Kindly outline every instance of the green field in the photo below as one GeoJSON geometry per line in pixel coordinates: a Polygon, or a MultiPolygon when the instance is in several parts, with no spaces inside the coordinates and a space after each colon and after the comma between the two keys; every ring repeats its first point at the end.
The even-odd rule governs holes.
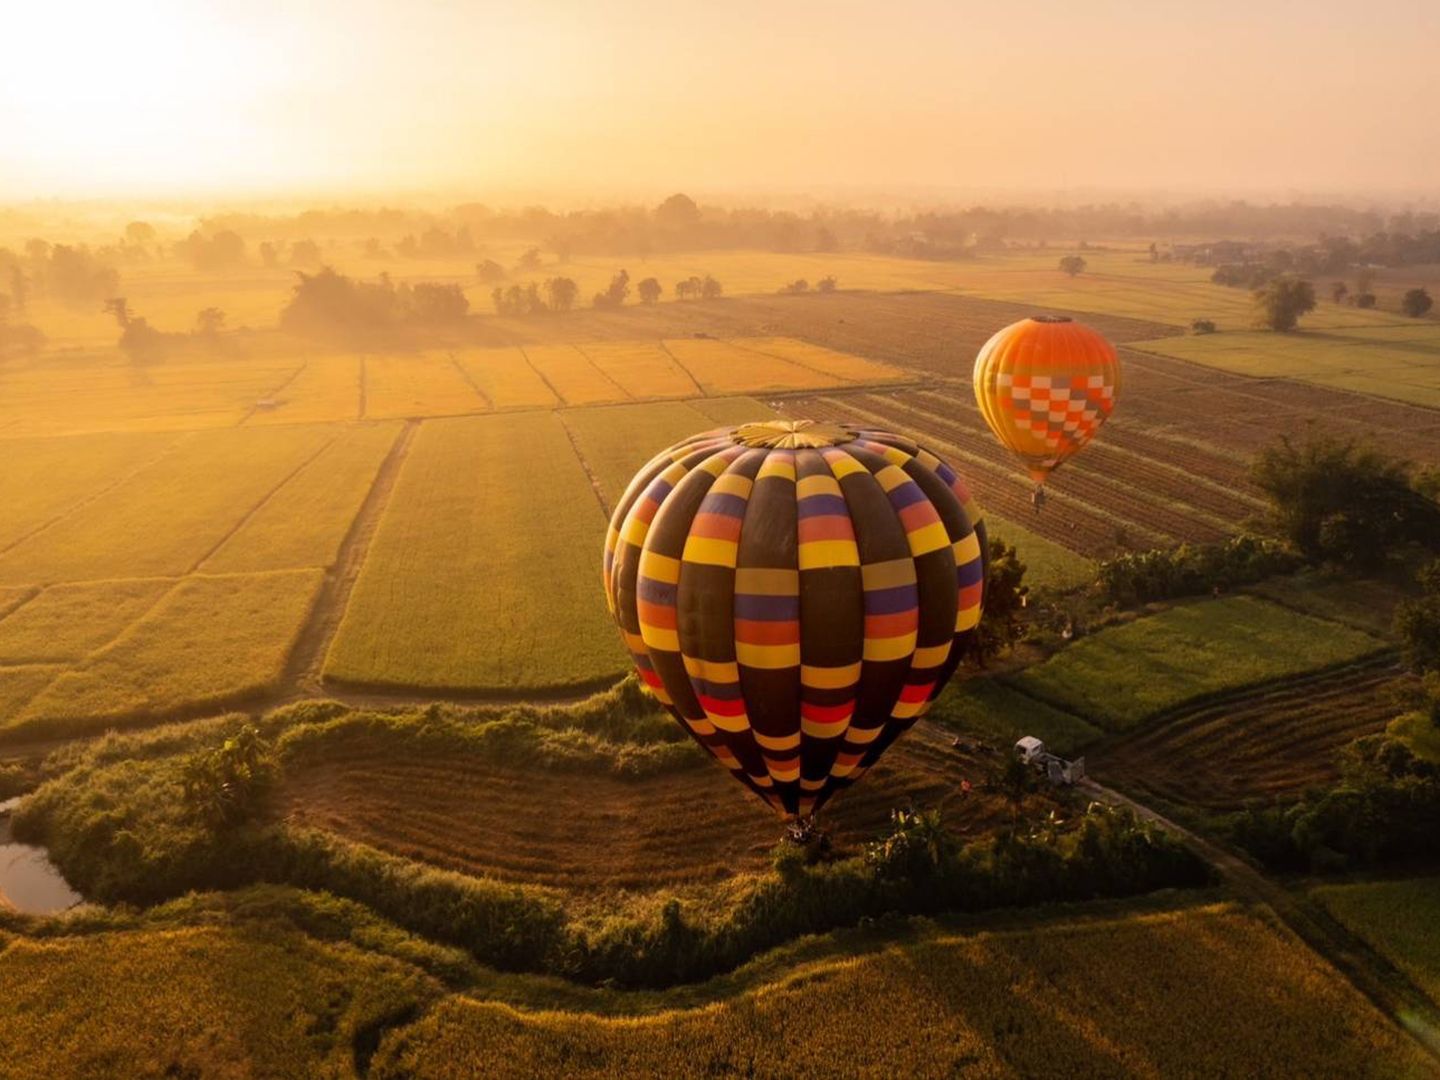
{"type": "Polygon", "coordinates": [[[1312,893],[1342,924],[1367,942],[1407,975],[1436,1002],[1440,1004],[1440,877],[1317,887],[1312,893]]]}
{"type": "Polygon", "coordinates": [[[428,422],[416,434],[325,665],[325,676],[357,684],[508,691],[581,685],[621,674],[625,666],[619,640],[597,595],[605,520],[595,493],[556,413],[534,412],[428,422]]]}
{"type": "Polygon", "coordinates": [[[999,678],[972,678],[955,684],[946,690],[928,716],[967,737],[983,739],[1005,751],[1021,736],[1029,734],[1041,738],[1051,750],[1063,755],[1071,755],[1103,734],[1098,728],[1071,714],[1013,689],[999,678]]]}
{"type": "Polygon", "coordinates": [[[1242,331],[1168,338],[1130,346],[1148,352],[1254,376],[1291,378],[1321,385],[1440,409],[1440,323],[1385,316],[1388,322],[1358,327],[1328,326],[1322,329],[1323,319],[1303,319],[1300,332],[1285,334],[1262,331],[1242,331]]]}
{"type": "Polygon", "coordinates": [[[1254,597],[1234,596],[1223,599],[1188,603],[1083,637],[1048,660],[1007,679],[1015,688],[1042,700],[1054,703],[1109,731],[1130,729],[1156,713],[1202,695],[1243,687],[1353,659],[1384,647],[1383,642],[1360,631],[1290,610],[1254,597]]]}
{"type": "Polygon", "coordinates": [[[982,506],[990,537],[1001,539],[1015,547],[1017,554],[1026,567],[1026,582],[1065,590],[1094,583],[1098,566],[1095,562],[1035,533],[1008,519],[1000,517],[982,506]]]}

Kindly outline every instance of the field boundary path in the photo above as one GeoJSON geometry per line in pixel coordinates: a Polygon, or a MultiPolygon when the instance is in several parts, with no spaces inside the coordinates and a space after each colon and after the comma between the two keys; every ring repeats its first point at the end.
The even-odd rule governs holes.
{"type": "Polygon", "coordinates": [[[1389,961],[1339,923],[1315,901],[1266,877],[1237,855],[1125,795],[1087,777],[1076,786],[1101,803],[1123,807],[1172,833],[1188,848],[1212,866],[1228,886],[1246,900],[1270,909],[1282,926],[1318,955],[1427,1051],[1440,1067],[1440,1007],[1389,961]]]}
{"type": "Polygon", "coordinates": [[[420,425],[420,420],[407,420],[380,466],[359,510],[350,524],[333,565],[327,573],[308,619],[300,631],[290,655],[281,684],[281,694],[292,689],[323,695],[322,670],[330,645],[334,638],[384,511],[393,493],[401,468],[420,425]]]}

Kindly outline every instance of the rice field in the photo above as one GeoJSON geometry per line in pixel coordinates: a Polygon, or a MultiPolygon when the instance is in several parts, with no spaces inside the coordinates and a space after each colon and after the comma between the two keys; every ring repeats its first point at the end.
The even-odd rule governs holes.
{"type": "Polygon", "coordinates": [[[551,388],[528,361],[523,350],[516,348],[502,349],[456,349],[452,354],[457,365],[471,383],[496,409],[548,408],[559,404],[559,400],[551,388]]]}
{"type": "Polygon", "coordinates": [[[364,416],[368,419],[384,419],[465,414],[487,410],[490,404],[476,389],[465,373],[447,352],[427,352],[414,355],[394,356],[367,356],[362,361],[364,416]]]}
{"type": "Polygon", "coordinates": [[[257,574],[190,577],[179,582],[137,621],[77,665],[65,669],[16,710],[9,726],[32,731],[95,731],[117,721],[156,718],[183,709],[223,707],[277,685],[294,642],[316,598],[322,576],[319,570],[293,570],[257,574]]]}
{"type": "Polygon", "coordinates": [[[698,397],[703,395],[703,389],[675,360],[664,342],[631,341],[611,342],[600,341],[578,346],[590,363],[623,389],[627,396],[637,399],[698,397]]]}
{"type": "Polygon", "coordinates": [[[1219,906],[969,934],[930,929],[904,942],[833,951],[739,974],[737,992],[718,1000],[667,1009],[663,996],[638,1015],[627,1014],[613,997],[598,996],[595,1010],[527,1008],[464,994],[449,996],[382,1046],[371,1073],[378,1080],[448,1080],[486,1072],[522,1076],[697,1078],[738,1073],[768,1077],[845,1073],[880,1077],[1153,1076],[1353,1076],[1418,1078],[1434,1064],[1364,998],[1303,946],[1242,909],[1219,906]]]}
{"type": "Polygon", "coordinates": [[[341,428],[332,442],[253,511],[233,533],[199,567],[206,574],[330,566],[334,562],[339,546],[375,479],[377,471],[394,444],[401,428],[397,423],[352,425],[341,428]]]}
{"type": "Polygon", "coordinates": [[[522,350],[526,360],[566,405],[576,406],[625,400],[631,396],[619,383],[591,362],[586,353],[574,345],[559,344],[555,345],[529,345],[522,350]]]}
{"type": "Polygon", "coordinates": [[[198,566],[272,492],[321,452],[338,434],[334,428],[295,426],[261,431],[242,429],[198,431],[183,438],[167,453],[0,555],[0,583],[40,584],[124,577],[183,575],[198,566]]]}
{"type": "Polygon", "coordinates": [[[596,595],[605,522],[596,493],[555,413],[535,412],[427,422],[415,436],[324,667],[327,678],[354,684],[501,691],[584,685],[619,674],[624,668],[618,639],[596,595]]]}
{"type": "Polygon", "coordinates": [[[244,422],[247,426],[260,426],[360,419],[364,408],[362,361],[359,357],[320,355],[305,359],[295,376],[253,409],[244,422]]]}
{"type": "Polygon", "coordinates": [[[666,342],[666,347],[676,360],[708,395],[721,395],[814,389],[838,384],[840,380],[828,377],[808,367],[750,349],[738,343],[708,339],[678,339],[666,342]]]}
{"type": "Polygon", "coordinates": [[[1387,648],[1383,641],[1353,628],[1289,610],[1255,597],[1241,595],[1184,604],[1085,636],[1042,663],[1006,679],[1015,689],[1060,707],[1110,732],[1127,730],[1165,710],[1198,697],[1351,661],[1387,648]]]}
{"type": "Polygon", "coordinates": [[[114,638],[173,587],[172,579],[154,578],[55,585],[37,593],[29,602],[0,619],[0,666],[75,662],[114,638]]]}
{"type": "Polygon", "coordinates": [[[1322,886],[1311,890],[1311,895],[1350,931],[1363,939],[1403,972],[1433,1000],[1440,1004],[1440,877],[1423,877],[1412,879],[1322,886]]]}

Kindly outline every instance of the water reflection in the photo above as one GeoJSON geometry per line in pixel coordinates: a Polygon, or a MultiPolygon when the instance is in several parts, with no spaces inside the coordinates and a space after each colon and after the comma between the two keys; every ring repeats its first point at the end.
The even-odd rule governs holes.
{"type": "Polygon", "coordinates": [[[12,841],[9,814],[19,802],[17,798],[0,803],[0,907],[9,906],[21,912],[32,914],[53,914],[69,909],[82,901],[82,897],[70,888],[42,848],[12,841]]]}

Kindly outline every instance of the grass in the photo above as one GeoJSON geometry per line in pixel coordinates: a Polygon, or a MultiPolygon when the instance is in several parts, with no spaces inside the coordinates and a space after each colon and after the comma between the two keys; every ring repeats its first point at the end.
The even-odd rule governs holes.
{"type": "Polygon", "coordinates": [[[171,451],[0,556],[0,583],[45,583],[148,576],[179,576],[192,570],[276,488],[339,434],[335,428],[295,426],[261,430],[239,429],[196,432],[179,442],[171,451]]]}
{"type": "Polygon", "coordinates": [[[1026,583],[1066,590],[1091,584],[1096,580],[1097,566],[1095,561],[1078,554],[1007,519],[996,515],[983,508],[990,538],[997,537],[1014,546],[1021,560],[1026,566],[1026,583]]]}
{"type": "Polygon", "coordinates": [[[388,423],[347,426],[321,453],[268,499],[200,568],[208,574],[328,566],[333,565],[340,546],[400,430],[399,425],[388,423]]]}
{"type": "Polygon", "coordinates": [[[172,579],[135,579],[52,586],[5,619],[0,619],[0,665],[74,662],[113,639],[175,585],[172,579]]]}
{"type": "Polygon", "coordinates": [[[1365,633],[1249,596],[1236,596],[1185,604],[1084,637],[1041,664],[1027,669],[1010,680],[1022,691],[1065,708],[1106,730],[1126,730],[1163,710],[1201,696],[1292,675],[1363,656],[1384,647],[1381,641],[1365,633]]]}
{"type": "Polygon", "coordinates": [[[1405,594],[1403,590],[1385,581],[1313,572],[1281,576],[1247,587],[1246,591],[1291,608],[1386,638],[1393,634],[1395,608],[1405,594]]]}
{"type": "Polygon", "coordinates": [[[835,949],[713,1004],[630,1016],[588,1012],[518,1009],[507,1002],[454,994],[383,1044],[371,1071],[376,1080],[460,1078],[482,1069],[512,1075],[703,1077],[750,1071],[765,1076],[832,1075],[841,1063],[861,1076],[1051,1076],[1062,1061],[1067,1075],[1343,1075],[1389,1077],[1421,1076],[1431,1063],[1413,1043],[1320,960],[1255,917],[1231,907],[1213,907],[1098,921],[966,934],[923,928],[914,937],[852,955],[835,949]]]}
{"type": "Polygon", "coordinates": [[[0,731],[12,723],[29,701],[66,669],[59,665],[33,665],[0,666],[0,731]]]}
{"type": "Polygon", "coordinates": [[[1006,752],[1020,736],[1029,734],[1041,738],[1052,751],[1068,757],[1100,737],[1102,732],[1082,719],[1030,697],[994,678],[977,678],[950,684],[929,715],[938,722],[968,737],[978,737],[1006,752]]]}
{"type": "Polygon", "coordinates": [[[557,417],[551,413],[514,414],[427,422],[415,436],[326,662],[326,676],[353,683],[414,687],[513,690],[584,685],[618,674],[625,668],[619,641],[600,597],[598,581],[605,522],[593,490],[557,417]]]}
{"type": "Polygon", "coordinates": [[[1314,889],[1311,893],[1347,928],[1362,938],[1400,969],[1434,1000],[1440,1004],[1440,878],[1429,878],[1324,886],[1314,889]]]}
{"type": "Polygon", "coordinates": [[[28,731],[93,731],[121,718],[150,717],[181,708],[221,705],[275,685],[319,588],[322,574],[314,569],[256,574],[188,578],[120,636],[73,669],[63,672],[38,693],[10,724],[28,731]]]}
{"type": "Polygon", "coordinates": [[[1342,390],[1350,390],[1429,407],[1440,407],[1440,323],[1383,316],[1384,324],[1319,329],[1309,320],[1303,320],[1300,332],[1287,334],[1253,331],[1169,338],[1133,346],[1150,352],[1250,375],[1292,378],[1342,390]]]}
{"type": "Polygon", "coordinates": [[[366,419],[378,419],[452,415],[484,411],[488,405],[455,362],[445,352],[428,352],[414,355],[370,356],[363,360],[366,419]]]}

